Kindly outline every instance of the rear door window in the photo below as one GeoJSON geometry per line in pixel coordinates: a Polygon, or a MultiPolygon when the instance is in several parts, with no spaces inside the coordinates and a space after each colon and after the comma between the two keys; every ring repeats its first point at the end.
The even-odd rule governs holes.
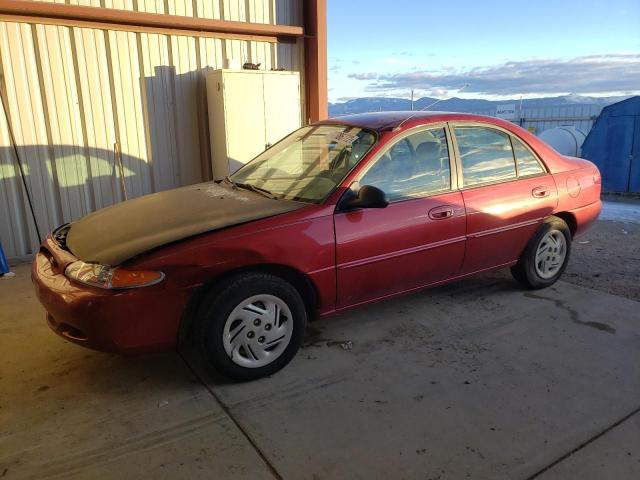
{"type": "Polygon", "coordinates": [[[489,183],[494,183],[513,179],[517,177],[514,155],[509,135],[494,129],[482,127],[455,127],[454,129],[461,160],[464,186],[466,187],[489,183]]]}

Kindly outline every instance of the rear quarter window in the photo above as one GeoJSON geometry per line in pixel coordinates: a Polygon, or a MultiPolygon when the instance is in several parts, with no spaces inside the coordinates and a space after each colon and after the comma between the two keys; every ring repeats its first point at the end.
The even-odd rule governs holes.
{"type": "Polygon", "coordinates": [[[534,154],[518,139],[512,136],[512,142],[518,170],[519,177],[538,175],[545,173],[545,171],[534,154]]]}

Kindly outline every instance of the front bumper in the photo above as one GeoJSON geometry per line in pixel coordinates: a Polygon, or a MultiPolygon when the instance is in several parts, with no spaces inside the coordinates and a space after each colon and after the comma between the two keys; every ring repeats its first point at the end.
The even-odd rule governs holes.
{"type": "Polygon", "coordinates": [[[152,286],[128,290],[106,290],[78,284],[69,280],[64,274],[64,269],[75,257],[58,247],[54,240],[48,237],[35,257],[32,266],[32,279],[38,299],[45,308],[47,323],[54,332],[67,340],[86,347],[104,351],[130,353],[163,351],[175,347],[181,314],[186,301],[186,292],[170,291],[164,282],[152,286]]]}

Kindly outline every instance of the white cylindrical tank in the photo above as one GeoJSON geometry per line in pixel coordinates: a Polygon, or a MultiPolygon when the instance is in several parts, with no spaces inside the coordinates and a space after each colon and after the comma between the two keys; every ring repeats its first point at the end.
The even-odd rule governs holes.
{"type": "Polygon", "coordinates": [[[560,126],[543,131],[538,137],[561,154],[570,156],[579,157],[581,154],[581,147],[587,135],[582,131],[572,126],[560,126]]]}

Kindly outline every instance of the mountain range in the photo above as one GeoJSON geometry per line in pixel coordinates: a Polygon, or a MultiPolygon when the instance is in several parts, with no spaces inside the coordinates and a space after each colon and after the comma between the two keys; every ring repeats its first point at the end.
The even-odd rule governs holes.
{"type": "MultiPolygon", "coordinates": [[[[352,99],[341,103],[329,103],[329,116],[335,116],[357,113],[400,110],[411,110],[411,101],[403,98],[383,97],[365,97],[352,99]]],[[[440,101],[435,98],[423,97],[414,101],[414,110],[421,110],[426,108],[430,105],[435,104],[428,110],[435,110],[457,112],[471,112],[484,113],[491,110],[495,110],[496,106],[511,104],[519,105],[521,99],[510,99],[497,101],[480,99],[465,99],[454,97],[440,101]]],[[[522,99],[522,108],[537,108],[583,106],[592,106],[596,105],[602,107],[629,98],[628,96],[599,97],[584,96],[573,94],[563,96],[522,99]]]]}

